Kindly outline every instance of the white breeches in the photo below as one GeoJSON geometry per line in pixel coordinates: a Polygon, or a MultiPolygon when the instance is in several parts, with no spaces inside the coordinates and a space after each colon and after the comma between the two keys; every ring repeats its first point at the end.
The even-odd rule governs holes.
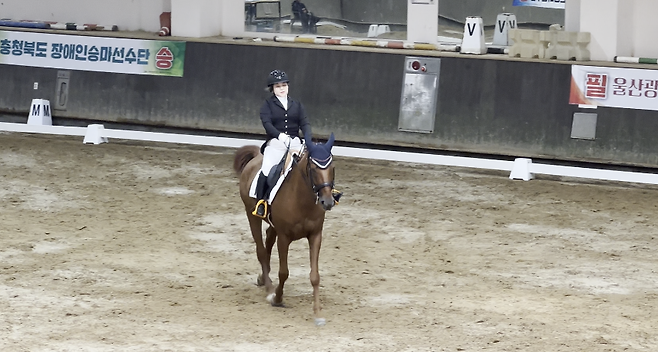
{"type": "MultiPolygon", "coordinates": [[[[267,145],[264,151],[263,159],[261,168],[261,172],[266,176],[268,175],[273,166],[279,164],[288,149],[286,145],[282,142],[275,138],[270,140],[267,145]]],[[[290,151],[293,153],[299,154],[301,150],[302,143],[299,137],[296,137],[291,139],[290,151]]]]}

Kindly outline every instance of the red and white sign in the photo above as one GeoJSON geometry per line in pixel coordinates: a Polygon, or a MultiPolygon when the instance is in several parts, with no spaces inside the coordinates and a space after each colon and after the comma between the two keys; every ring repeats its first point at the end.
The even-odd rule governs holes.
{"type": "Polygon", "coordinates": [[[604,67],[582,66],[572,65],[570,104],[578,104],[613,107],[649,110],[658,110],[658,70],[648,70],[604,67]]]}

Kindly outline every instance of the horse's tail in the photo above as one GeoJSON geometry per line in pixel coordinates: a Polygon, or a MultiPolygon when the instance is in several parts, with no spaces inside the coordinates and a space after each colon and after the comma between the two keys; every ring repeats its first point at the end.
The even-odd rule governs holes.
{"type": "Polygon", "coordinates": [[[248,145],[240,148],[236,151],[233,166],[235,172],[240,175],[248,163],[250,161],[257,156],[260,152],[259,147],[254,145],[248,145]]]}

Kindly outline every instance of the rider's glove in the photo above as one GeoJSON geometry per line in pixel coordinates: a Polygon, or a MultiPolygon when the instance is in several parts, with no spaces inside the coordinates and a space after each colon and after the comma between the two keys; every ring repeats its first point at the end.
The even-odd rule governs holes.
{"type": "Polygon", "coordinates": [[[288,135],[284,133],[280,133],[277,139],[283,143],[287,146],[289,145],[291,140],[289,136],[288,135]]]}

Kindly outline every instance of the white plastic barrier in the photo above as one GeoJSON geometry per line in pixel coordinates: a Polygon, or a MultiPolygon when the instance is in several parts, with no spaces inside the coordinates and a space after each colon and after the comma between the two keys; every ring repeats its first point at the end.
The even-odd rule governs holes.
{"type": "Polygon", "coordinates": [[[390,33],[390,26],[388,25],[380,25],[374,24],[369,26],[369,28],[367,36],[369,38],[377,37],[381,35],[386,33],[390,33]]]}
{"type": "Polygon", "coordinates": [[[92,124],[88,125],[83,142],[85,144],[95,144],[108,143],[109,141],[107,137],[105,136],[105,132],[104,125],[100,124],[92,124]]]}
{"type": "Polygon", "coordinates": [[[543,31],[523,29],[511,29],[509,33],[510,39],[513,43],[509,50],[509,57],[549,59],[567,60],[586,61],[590,61],[590,52],[587,48],[591,40],[591,36],[589,32],[565,32],[560,25],[552,25],[548,31],[543,31]]]}
{"type": "Polygon", "coordinates": [[[390,27],[389,25],[379,25],[377,29],[377,36],[384,34],[389,33],[391,32],[390,27]]]}
{"type": "MultiPolygon", "coordinates": [[[[332,149],[333,155],[351,157],[403,162],[506,171],[510,171],[510,179],[515,180],[519,179],[528,181],[534,178],[534,174],[542,174],[571,177],[650,184],[658,184],[658,174],[619,171],[532,163],[532,159],[524,158],[518,158],[513,161],[439,155],[419,153],[401,152],[336,146],[332,149]]],[[[99,144],[109,142],[109,138],[212,146],[222,147],[237,148],[247,145],[259,145],[264,141],[220,137],[177,134],[127,130],[105,129],[103,125],[93,124],[86,127],[49,126],[45,125],[32,125],[0,122],[0,131],[85,136],[84,144],[99,144]]]]}
{"type": "Polygon", "coordinates": [[[87,128],[85,127],[61,126],[43,125],[35,125],[16,123],[12,123],[0,122],[0,131],[15,132],[46,134],[63,135],[76,136],[85,136],[87,132],[87,128]]]}
{"type": "Polygon", "coordinates": [[[368,38],[376,37],[377,35],[379,25],[375,24],[373,24],[369,26],[368,34],[367,35],[368,38]]]}
{"type": "Polygon", "coordinates": [[[591,37],[589,32],[567,32],[559,25],[551,25],[549,31],[545,32],[544,39],[547,43],[547,47],[544,58],[549,59],[585,61],[590,61],[590,52],[587,48],[590,42],[591,37]]]}
{"type": "Polygon", "coordinates": [[[540,31],[534,30],[520,29],[516,28],[509,31],[510,38],[513,42],[512,46],[509,49],[509,57],[534,58],[543,58],[545,50],[544,42],[540,41],[540,31]]]}
{"type": "Polygon", "coordinates": [[[535,174],[541,174],[568,177],[592,179],[611,181],[651,184],[658,184],[658,174],[650,173],[630,172],[624,171],[577,167],[532,163],[532,159],[522,158],[515,159],[512,171],[509,177],[511,179],[521,179],[527,181],[533,179],[535,174]]]}

